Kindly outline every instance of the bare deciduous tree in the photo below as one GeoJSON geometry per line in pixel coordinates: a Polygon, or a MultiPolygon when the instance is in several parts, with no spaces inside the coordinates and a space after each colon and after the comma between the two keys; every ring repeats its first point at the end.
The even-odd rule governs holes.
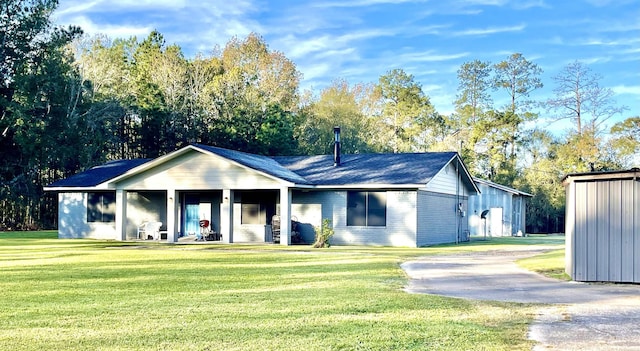
{"type": "Polygon", "coordinates": [[[604,88],[599,85],[600,75],[592,73],[590,69],[579,61],[574,61],[563,68],[553,79],[557,83],[554,89],[555,97],[547,100],[546,105],[548,110],[557,112],[555,120],[569,119],[574,123],[576,134],[581,135],[586,127],[597,133],[605,122],[615,115],[621,113],[628,108],[624,106],[615,106],[614,93],[610,88],[604,88]]]}

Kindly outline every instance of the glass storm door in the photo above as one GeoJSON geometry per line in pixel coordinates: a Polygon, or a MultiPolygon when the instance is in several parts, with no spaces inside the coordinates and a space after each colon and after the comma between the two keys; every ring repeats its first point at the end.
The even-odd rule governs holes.
{"type": "Polygon", "coordinates": [[[195,195],[185,195],[185,210],[184,227],[184,231],[186,235],[195,235],[200,232],[199,221],[200,220],[199,215],[200,206],[199,201],[199,196],[195,195]]]}

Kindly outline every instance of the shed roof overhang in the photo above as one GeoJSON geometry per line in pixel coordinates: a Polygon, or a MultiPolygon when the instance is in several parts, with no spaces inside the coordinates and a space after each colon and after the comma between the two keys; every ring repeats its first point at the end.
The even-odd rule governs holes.
{"type": "Polygon", "coordinates": [[[474,177],[474,182],[487,185],[487,186],[495,188],[515,195],[530,197],[533,197],[533,195],[516,189],[499,184],[486,180],[474,177]]]}
{"type": "Polygon", "coordinates": [[[629,169],[631,170],[613,171],[592,172],[582,173],[575,173],[566,175],[562,180],[563,185],[566,186],[572,182],[581,182],[594,181],[613,180],[632,179],[640,182],[640,169],[636,168],[629,169]]]}

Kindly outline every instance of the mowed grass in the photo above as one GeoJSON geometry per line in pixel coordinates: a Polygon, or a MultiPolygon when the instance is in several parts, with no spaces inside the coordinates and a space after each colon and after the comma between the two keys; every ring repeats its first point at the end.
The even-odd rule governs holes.
{"type": "Polygon", "coordinates": [[[420,249],[341,247],[314,249],[305,246],[283,247],[275,245],[181,245],[84,240],[58,240],[55,232],[0,233],[0,350],[372,350],[529,350],[532,345],[526,336],[528,325],[535,311],[532,305],[471,301],[428,295],[409,294],[401,290],[407,278],[399,267],[401,262],[412,257],[469,250],[495,249],[497,245],[536,245],[536,238],[510,238],[420,249]]]}
{"type": "Polygon", "coordinates": [[[565,250],[563,249],[552,251],[532,257],[523,259],[517,261],[518,265],[526,269],[531,270],[552,278],[566,281],[571,280],[570,276],[565,273],[565,250]]]}

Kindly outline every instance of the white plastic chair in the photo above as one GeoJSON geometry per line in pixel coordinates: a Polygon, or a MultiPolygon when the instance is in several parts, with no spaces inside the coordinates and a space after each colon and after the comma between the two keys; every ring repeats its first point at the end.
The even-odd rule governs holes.
{"type": "Polygon", "coordinates": [[[137,232],[138,234],[138,239],[146,239],[150,236],[155,240],[160,240],[160,229],[162,225],[162,222],[145,222],[138,226],[137,232]]]}

